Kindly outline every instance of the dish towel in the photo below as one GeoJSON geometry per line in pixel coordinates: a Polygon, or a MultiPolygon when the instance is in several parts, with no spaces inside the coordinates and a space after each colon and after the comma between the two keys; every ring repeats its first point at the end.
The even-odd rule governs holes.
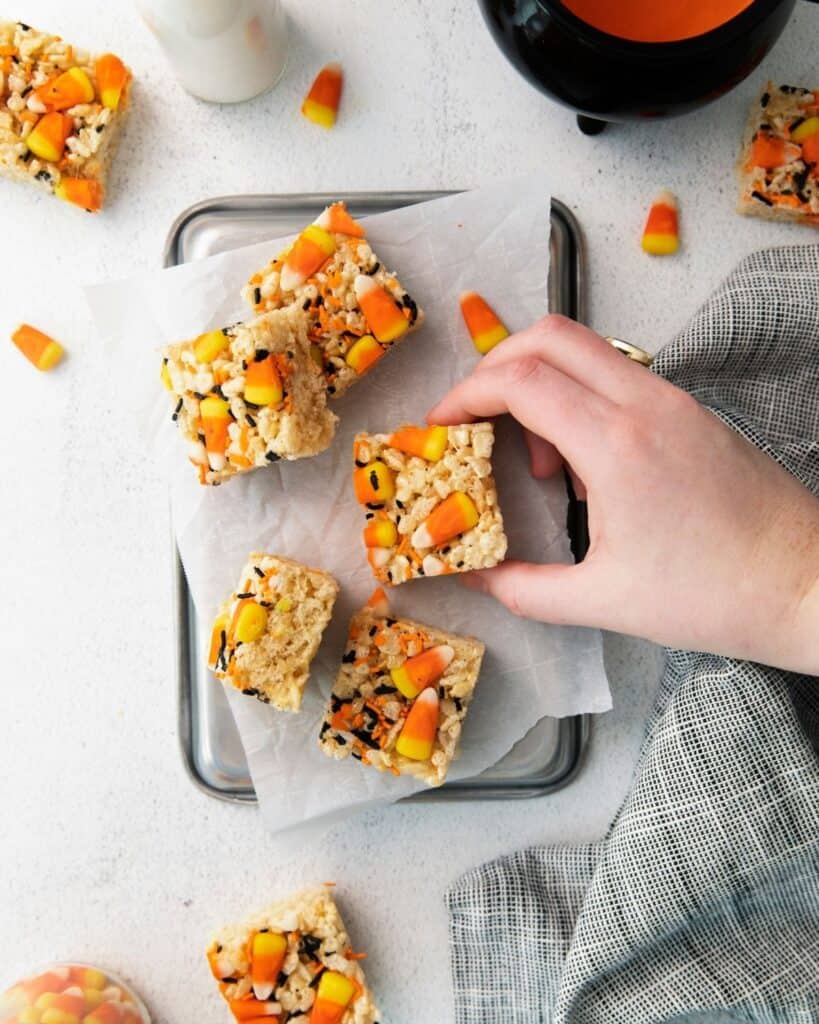
{"type": "MultiPolygon", "coordinates": [[[[533,847],[466,873],[447,893],[457,1024],[642,1024],[646,1022],[754,1022],[800,1024],[819,1022],[819,679],[704,653],[671,651],[628,795],[603,841],[581,847],[533,847]]],[[[655,371],[686,390],[819,495],[819,245],[764,250],[746,258],[653,364],[655,371]]]]}

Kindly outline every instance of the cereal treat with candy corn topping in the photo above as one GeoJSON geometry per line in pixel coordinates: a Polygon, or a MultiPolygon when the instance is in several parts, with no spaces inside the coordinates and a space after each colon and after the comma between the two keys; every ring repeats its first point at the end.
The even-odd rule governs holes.
{"type": "Polygon", "coordinates": [[[347,646],[320,733],[319,743],[324,752],[337,760],[351,756],[382,771],[415,776],[433,786],[441,785],[456,754],[463,723],[477,682],[485,646],[475,639],[459,636],[408,620],[392,618],[384,592],[379,589],[351,622],[347,646]]]}
{"type": "Polygon", "coordinates": [[[14,179],[33,182],[65,200],[94,213],[103,206],[105,177],[128,103],[131,73],[113,53],[95,57],[64,42],[60,37],[41,32],[21,22],[0,22],[0,174],[14,179]]]}
{"type": "Polygon", "coordinates": [[[354,484],[356,498],[365,507],[366,523],[363,536],[370,564],[377,579],[392,586],[410,579],[492,567],[504,559],[507,546],[490,459],[494,441],[493,424],[485,422],[465,425],[419,427],[406,424],[390,434],[358,434],[354,442],[354,484]]]}
{"type": "Polygon", "coordinates": [[[235,1020],[241,1022],[270,1020],[279,1024],[377,1024],[378,1012],[360,964],[364,955],[353,950],[339,911],[327,885],[302,892],[267,908],[241,924],[223,928],[206,951],[208,963],[235,1020]]]}
{"type": "Polygon", "coordinates": [[[401,284],[395,274],[387,270],[366,241],[363,228],[348,215],[343,203],[336,203],[326,209],[316,221],[302,232],[291,246],[250,279],[242,294],[258,313],[295,304],[304,310],[309,318],[309,335],[313,357],[324,373],[329,395],[337,397],[369,370],[399,341],[423,321],[423,313],[401,284]]]}
{"type": "Polygon", "coordinates": [[[217,484],[233,476],[285,459],[292,460],[321,453],[330,445],[338,419],[326,407],[326,395],[322,376],[310,357],[304,312],[296,308],[271,312],[247,323],[208,332],[192,340],[164,348],[161,379],[174,398],[173,417],[188,444],[189,458],[199,472],[200,484],[217,484]]]}
{"type": "Polygon", "coordinates": [[[331,615],[339,587],[330,574],[318,569],[309,568],[287,558],[261,553],[252,553],[242,572],[237,590],[221,607],[213,626],[208,659],[209,668],[221,679],[247,695],[283,710],[298,711],[311,664],[331,615]]]}
{"type": "Polygon", "coordinates": [[[768,82],[759,99],[755,102],[748,122],[738,165],[741,192],[738,207],[740,213],[771,219],[792,221],[815,226],[819,225],[819,92],[806,88],[768,82]]]}

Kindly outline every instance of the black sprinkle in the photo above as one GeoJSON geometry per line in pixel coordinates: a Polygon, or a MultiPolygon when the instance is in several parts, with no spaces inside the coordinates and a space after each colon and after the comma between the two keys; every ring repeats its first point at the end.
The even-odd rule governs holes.
{"type": "Polygon", "coordinates": [[[365,508],[375,511],[381,510],[384,506],[383,503],[373,502],[369,502],[365,504],[365,508]]]}
{"type": "Polygon", "coordinates": [[[759,201],[763,202],[767,207],[771,207],[775,204],[771,200],[757,190],[753,190],[751,194],[753,198],[755,198],[759,201]]]}
{"type": "Polygon", "coordinates": [[[396,506],[403,511],[405,507],[404,503],[401,501],[396,499],[396,506]]]}
{"type": "Polygon", "coordinates": [[[770,95],[767,91],[760,97],[760,104],[762,108],[765,108],[768,104],[770,100],[770,95]]]}
{"type": "Polygon", "coordinates": [[[372,749],[378,749],[379,745],[367,732],[362,729],[355,729],[350,732],[361,742],[372,749]]]}
{"type": "Polygon", "coordinates": [[[401,520],[401,516],[397,514],[395,524],[397,528],[400,524],[401,520]]]}
{"type": "Polygon", "coordinates": [[[20,158],[22,162],[27,163],[33,157],[33,153],[28,149],[20,158]]]}
{"type": "Polygon", "coordinates": [[[451,546],[447,545],[445,547],[441,549],[441,554],[445,555],[449,553],[451,549],[451,546]]]}
{"type": "Polygon", "coordinates": [[[248,365],[247,361],[243,359],[242,364],[243,370],[247,371],[248,365]]]}
{"type": "Polygon", "coordinates": [[[379,488],[379,480],[377,472],[374,469],[370,471],[369,478],[370,483],[373,490],[377,492],[379,488]]]}
{"type": "Polygon", "coordinates": [[[393,576],[391,570],[387,571],[387,576],[390,583],[394,582],[393,581],[393,576]]]}
{"type": "Polygon", "coordinates": [[[246,414],[245,419],[247,423],[250,427],[255,428],[256,426],[256,422],[250,414],[246,414]]]}
{"type": "Polygon", "coordinates": [[[269,928],[268,927],[264,927],[266,928],[259,929],[260,933],[265,933],[269,932],[269,928]]]}
{"type": "Polygon", "coordinates": [[[237,598],[241,600],[252,598],[254,597],[253,592],[245,592],[237,594],[237,598]]]}
{"type": "Polygon", "coordinates": [[[311,934],[303,934],[299,944],[299,953],[314,958],[321,945],[321,939],[311,934]]]}
{"type": "Polygon", "coordinates": [[[22,22],[17,22],[17,23],[23,31],[30,31],[31,27],[28,25],[22,22]]]}
{"type": "Polygon", "coordinates": [[[352,664],[356,659],[356,654],[355,650],[351,650],[346,652],[342,658],[342,662],[346,664],[352,664]]]}
{"type": "Polygon", "coordinates": [[[255,403],[251,402],[246,399],[244,399],[245,403],[245,405],[253,409],[257,410],[261,408],[261,406],[255,403]]]}
{"type": "Polygon", "coordinates": [[[793,132],[797,128],[805,121],[805,117],[800,117],[795,120],[789,125],[789,131],[793,132]]]}
{"type": "Polygon", "coordinates": [[[36,180],[45,181],[51,181],[50,173],[46,170],[40,170],[35,176],[36,180]]]}
{"type": "Polygon", "coordinates": [[[465,564],[466,563],[462,560],[458,562],[456,566],[458,568],[462,568],[465,564]]]}
{"type": "Polygon", "coordinates": [[[269,462],[274,463],[280,460],[280,456],[273,452],[269,451],[265,453],[265,459],[269,462]]]}
{"type": "Polygon", "coordinates": [[[255,351],[254,358],[254,362],[260,362],[264,360],[268,357],[270,353],[267,349],[260,349],[255,351]]]}
{"type": "Polygon", "coordinates": [[[365,467],[368,464],[364,461],[356,459],[355,462],[356,467],[361,468],[365,467]]]}
{"type": "Polygon", "coordinates": [[[206,395],[205,394],[194,391],[193,393],[196,398],[201,401],[205,399],[206,395]]]}
{"type": "Polygon", "coordinates": [[[198,435],[198,437],[200,441],[203,445],[206,444],[206,438],[204,434],[200,432],[198,435]]]}
{"type": "Polygon", "coordinates": [[[344,702],[336,695],[332,694],[331,697],[331,710],[334,712],[340,709],[344,702]]]}
{"type": "Polygon", "coordinates": [[[229,331],[230,333],[230,329],[227,327],[223,327],[221,330],[224,336],[230,336],[229,331]]]}
{"type": "Polygon", "coordinates": [[[262,607],[267,608],[269,609],[274,607],[274,606],[273,602],[259,600],[258,602],[262,607]]]}
{"type": "Polygon", "coordinates": [[[216,952],[221,954],[223,947],[222,945],[217,943],[216,948],[216,952]]]}
{"type": "Polygon", "coordinates": [[[347,740],[343,735],[337,734],[335,737],[335,742],[343,747],[347,744],[347,740]]]}
{"type": "Polygon", "coordinates": [[[806,184],[809,173],[808,167],[793,174],[793,182],[798,192],[801,194],[806,184]]]}
{"type": "Polygon", "coordinates": [[[183,400],[184,399],[180,398],[175,408],[172,418],[173,422],[177,421],[178,417],[183,405],[183,400]]]}
{"type": "Polygon", "coordinates": [[[374,637],[378,631],[378,627],[376,626],[372,626],[369,631],[369,633],[370,637],[374,637]]]}
{"type": "Polygon", "coordinates": [[[388,627],[391,627],[396,625],[397,624],[397,620],[393,618],[389,617],[386,618],[386,623],[388,627]]]}
{"type": "Polygon", "coordinates": [[[463,703],[460,697],[453,697],[453,701],[458,712],[461,712],[463,708],[463,703]]]}
{"type": "Polygon", "coordinates": [[[98,134],[102,133],[105,128],[105,124],[101,124],[96,126],[95,130],[98,134]]]}
{"type": "Polygon", "coordinates": [[[257,566],[254,566],[254,571],[259,578],[264,578],[265,575],[264,570],[257,566]]]}
{"type": "Polygon", "coordinates": [[[254,290],[254,302],[257,306],[261,300],[261,289],[257,286],[254,290]]]}
{"type": "MultiPolygon", "coordinates": [[[[759,130],[764,131],[771,131],[771,125],[764,122],[759,125],[759,130]]],[[[758,134],[758,131],[755,137],[756,138],[758,134]]]]}
{"type": "Polygon", "coordinates": [[[20,93],[21,98],[24,98],[31,92],[33,87],[31,85],[27,86],[26,86],[24,90],[20,93]]]}
{"type": "Polygon", "coordinates": [[[322,739],[329,728],[329,723],[325,721],[322,725],[320,731],[319,735],[319,739],[322,739]]]}
{"type": "Polygon", "coordinates": [[[380,262],[376,260],[376,262],[366,273],[371,276],[377,273],[380,268],[380,262]]]}
{"type": "Polygon", "coordinates": [[[315,306],[318,307],[322,306],[324,303],[324,297],[319,295],[315,300],[315,306]]]}
{"type": "Polygon", "coordinates": [[[351,756],[355,759],[359,761],[363,760],[362,759],[361,755],[355,751],[351,751],[351,756]]]}
{"type": "Polygon", "coordinates": [[[417,567],[417,572],[419,576],[425,576],[425,572],[422,566],[418,566],[420,567],[417,567]]]}
{"type": "Polygon", "coordinates": [[[332,395],[336,393],[336,389],[335,385],[330,384],[327,388],[328,393],[332,395]]]}
{"type": "Polygon", "coordinates": [[[284,971],[280,971],[277,980],[277,987],[280,987],[286,983],[288,976],[284,971]]]}
{"type": "Polygon", "coordinates": [[[256,696],[258,693],[258,689],[250,687],[252,688],[246,688],[242,690],[242,693],[249,696],[256,696]]]}
{"type": "Polygon", "coordinates": [[[366,512],[368,513],[365,513],[365,518],[366,520],[370,520],[374,518],[374,513],[370,512],[366,512]]]}
{"type": "Polygon", "coordinates": [[[387,684],[381,684],[375,688],[374,693],[377,695],[384,695],[396,692],[396,688],[387,684]]]}
{"type": "Polygon", "coordinates": [[[12,61],[15,65],[19,65],[20,61],[18,56],[12,54],[11,59],[12,61]]]}
{"type": "Polygon", "coordinates": [[[224,400],[225,398],[221,385],[216,384],[212,389],[211,393],[216,395],[224,400]]]}
{"type": "Polygon", "coordinates": [[[311,299],[307,298],[304,302],[301,308],[305,311],[310,308],[311,303],[311,299]]]}

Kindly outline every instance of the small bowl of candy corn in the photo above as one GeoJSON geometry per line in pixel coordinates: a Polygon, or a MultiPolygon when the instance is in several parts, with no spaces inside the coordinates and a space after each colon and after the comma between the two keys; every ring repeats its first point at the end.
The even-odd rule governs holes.
{"type": "Polygon", "coordinates": [[[136,993],[121,979],[107,970],[84,963],[58,963],[40,970],[17,982],[0,995],[0,1024],[151,1024],[148,1011],[136,993]]]}

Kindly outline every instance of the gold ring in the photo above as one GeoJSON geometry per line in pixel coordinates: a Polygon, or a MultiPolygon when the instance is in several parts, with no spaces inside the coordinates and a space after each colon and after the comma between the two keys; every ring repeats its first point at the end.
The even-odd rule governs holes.
{"type": "Polygon", "coordinates": [[[650,353],[621,339],[609,336],[604,339],[616,349],[625,355],[630,359],[650,368],[654,358],[650,353]]]}

